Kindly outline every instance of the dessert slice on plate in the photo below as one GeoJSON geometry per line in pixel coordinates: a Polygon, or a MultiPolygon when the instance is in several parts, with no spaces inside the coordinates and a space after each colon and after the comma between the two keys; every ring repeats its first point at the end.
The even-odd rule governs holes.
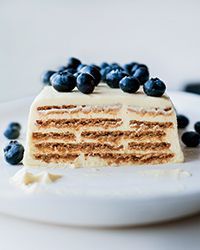
{"type": "Polygon", "coordinates": [[[137,93],[126,93],[118,88],[110,88],[102,82],[95,89],[93,93],[87,95],[75,90],[71,92],[58,92],[51,85],[44,88],[34,101],[31,107],[29,119],[24,164],[30,166],[63,166],[88,167],[132,165],[174,163],[183,161],[183,154],[179,144],[176,115],[173,105],[170,99],[167,95],[156,97],[146,95],[141,87],[137,93]]]}

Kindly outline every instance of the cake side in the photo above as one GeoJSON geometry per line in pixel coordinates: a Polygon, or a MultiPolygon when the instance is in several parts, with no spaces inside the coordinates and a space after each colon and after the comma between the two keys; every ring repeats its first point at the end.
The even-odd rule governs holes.
{"type": "Polygon", "coordinates": [[[118,99],[122,103],[126,105],[130,105],[135,106],[146,108],[152,107],[159,108],[165,108],[169,103],[169,97],[165,94],[160,97],[147,96],[141,87],[137,92],[133,94],[124,92],[120,89],[113,88],[109,88],[106,84],[101,83],[95,88],[94,92],[88,95],[82,93],[76,88],[71,92],[60,92],[56,91],[53,87],[49,86],[44,87],[40,93],[35,99],[34,103],[40,103],[41,106],[46,106],[47,104],[50,106],[56,106],[68,104],[69,105],[103,105],[101,104],[108,105],[113,105],[113,103],[118,103],[118,99]]]}
{"type": "Polygon", "coordinates": [[[24,164],[31,166],[62,166],[69,165],[78,167],[95,166],[108,166],[142,164],[157,164],[171,162],[183,162],[183,157],[178,138],[176,117],[173,106],[168,96],[157,98],[147,96],[141,91],[133,95],[124,93],[117,89],[112,89],[101,86],[96,88],[96,91],[90,95],[84,95],[76,92],[68,93],[58,93],[51,87],[45,87],[33,103],[30,111],[27,138],[27,145],[25,153],[24,164]]]}

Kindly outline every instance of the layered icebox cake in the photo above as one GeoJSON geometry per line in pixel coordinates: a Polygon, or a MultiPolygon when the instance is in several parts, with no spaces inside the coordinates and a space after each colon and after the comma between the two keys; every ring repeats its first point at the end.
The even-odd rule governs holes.
{"type": "Polygon", "coordinates": [[[87,95],[75,90],[71,92],[58,92],[51,85],[44,88],[34,101],[31,107],[29,119],[24,164],[30,166],[63,166],[86,167],[115,166],[151,164],[174,163],[183,161],[183,154],[180,147],[178,138],[176,114],[170,98],[166,95],[159,97],[146,96],[141,87],[137,93],[132,94],[123,92],[121,89],[111,88],[101,82],[91,94],[87,95]]]}

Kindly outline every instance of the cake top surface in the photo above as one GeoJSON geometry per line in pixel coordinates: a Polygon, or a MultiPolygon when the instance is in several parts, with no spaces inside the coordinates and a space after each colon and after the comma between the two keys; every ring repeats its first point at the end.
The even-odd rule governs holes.
{"type": "Polygon", "coordinates": [[[142,86],[137,93],[125,93],[119,89],[109,88],[105,83],[100,83],[95,89],[93,93],[88,95],[82,93],[75,89],[71,92],[59,92],[55,90],[52,86],[48,86],[44,87],[40,93],[36,98],[33,105],[63,105],[67,104],[82,105],[108,105],[121,104],[142,107],[146,107],[150,108],[151,107],[164,108],[172,105],[170,99],[166,94],[161,97],[155,97],[147,96],[143,91],[142,86]]]}

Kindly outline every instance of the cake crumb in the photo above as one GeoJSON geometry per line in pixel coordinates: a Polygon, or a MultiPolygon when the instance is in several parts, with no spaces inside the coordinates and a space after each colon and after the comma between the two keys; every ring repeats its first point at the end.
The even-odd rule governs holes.
{"type": "Polygon", "coordinates": [[[32,186],[36,187],[38,185],[52,184],[52,183],[56,182],[64,176],[59,174],[49,173],[48,171],[44,171],[35,173],[31,172],[26,168],[22,168],[21,170],[17,171],[15,175],[10,178],[11,183],[15,184],[16,186],[21,188],[24,189],[28,189],[34,187],[32,186]]]}

